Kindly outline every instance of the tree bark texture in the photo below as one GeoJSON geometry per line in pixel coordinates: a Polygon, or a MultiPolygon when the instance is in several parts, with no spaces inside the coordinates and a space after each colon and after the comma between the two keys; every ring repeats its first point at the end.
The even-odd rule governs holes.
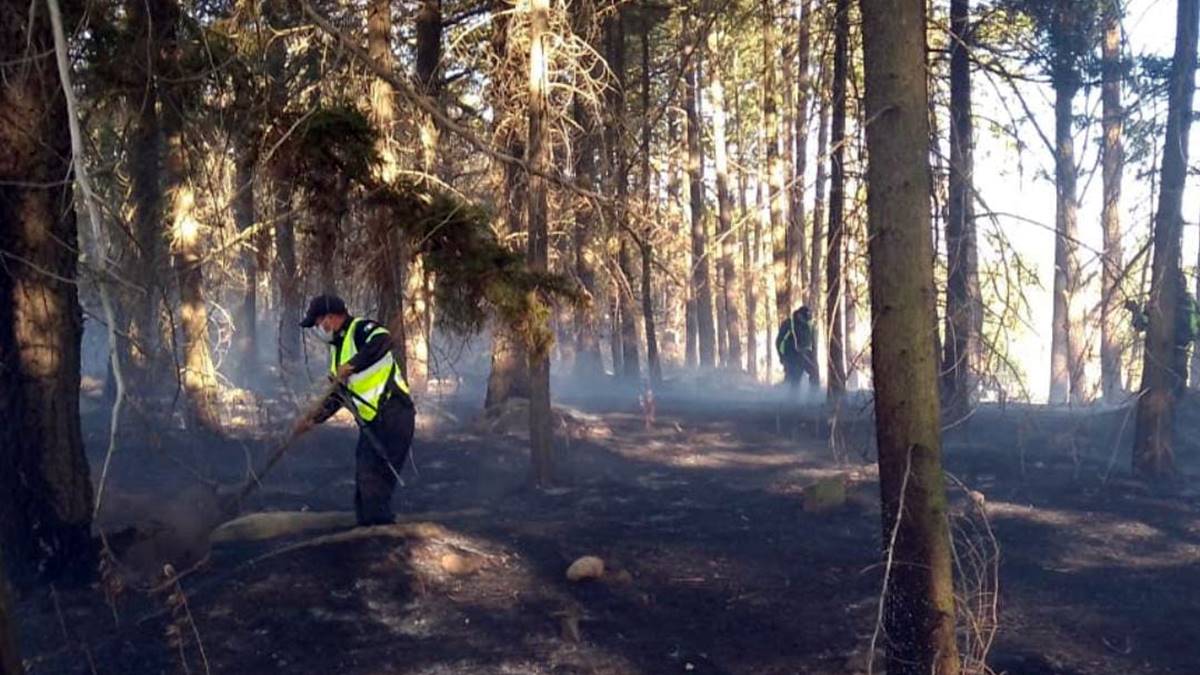
{"type": "Polygon", "coordinates": [[[94,573],[95,556],[90,536],[93,492],[81,436],[79,411],[82,314],[76,288],[78,239],[70,175],[71,152],[66,105],[56,68],[50,23],[44,5],[31,15],[28,3],[4,2],[0,4],[0,156],[0,449],[0,536],[11,581],[21,588],[37,581],[84,581],[94,573]]]}
{"type": "Polygon", "coordinates": [[[1186,374],[1176,352],[1176,313],[1185,289],[1180,268],[1180,252],[1183,222],[1182,201],[1187,173],[1191,116],[1193,100],[1200,2],[1196,0],[1178,0],[1175,49],[1171,72],[1167,128],[1162,160],[1160,190],[1154,229],[1151,295],[1148,305],[1149,323],[1146,336],[1142,386],[1137,408],[1133,470],[1137,475],[1154,482],[1164,482],[1175,477],[1173,432],[1176,402],[1184,387],[1186,374]]]}
{"type": "Polygon", "coordinates": [[[1106,402],[1115,402],[1123,392],[1121,377],[1123,346],[1120,338],[1123,315],[1122,303],[1123,295],[1120,291],[1124,255],[1121,239],[1120,207],[1124,159],[1123,136],[1124,113],[1121,100],[1122,77],[1121,52],[1121,11],[1117,0],[1111,0],[1105,4],[1103,20],[1104,30],[1102,45],[1102,164],[1103,202],[1101,220],[1103,235],[1101,318],[1101,380],[1102,396],[1106,402]]]}
{"type": "Polygon", "coordinates": [[[830,399],[837,400],[844,394],[846,380],[844,318],[845,314],[842,264],[844,244],[845,159],[848,63],[849,51],[849,0],[837,0],[835,7],[834,48],[834,62],[832,92],[831,139],[829,213],[826,283],[825,318],[828,341],[827,393],[830,399]]]}
{"type": "MultiPolygon", "coordinates": [[[[662,371],[654,313],[652,276],[654,256],[652,242],[653,229],[648,223],[643,231],[639,247],[641,255],[641,294],[643,321],[646,345],[646,361],[649,380],[652,385],[656,386],[662,383],[662,371]]],[[[641,157],[642,202],[648,209],[651,202],[651,165],[650,160],[652,133],[650,114],[651,98],[651,84],[650,23],[646,23],[641,35],[641,100],[642,104],[641,157]]]]}
{"type": "MultiPolygon", "coordinates": [[[[591,248],[594,230],[598,223],[592,201],[580,199],[576,201],[575,224],[573,231],[574,271],[577,280],[590,300],[587,306],[577,304],[574,310],[575,354],[574,375],[588,379],[604,373],[596,317],[599,310],[595,269],[591,248]]],[[[577,183],[585,189],[593,189],[596,183],[595,153],[598,145],[594,117],[587,111],[584,102],[576,99],[574,106],[574,120],[582,130],[575,156],[575,175],[577,183]]]]}
{"type": "Polygon", "coordinates": [[[780,124],[779,117],[779,94],[775,77],[776,63],[778,58],[775,22],[775,0],[761,0],[761,15],[763,49],[762,84],[763,135],[765,147],[765,171],[769,182],[768,205],[772,238],[772,272],[775,284],[775,309],[780,321],[792,314],[792,280],[789,274],[791,266],[787,217],[785,202],[788,196],[785,186],[785,165],[779,149],[780,124]]]}
{"type": "MultiPolygon", "coordinates": [[[[533,484],[544,487],[551,485],[554,476],[551,419],[550,384],[550,351],[552,337],[546,300],[532,291],[531,303],[535,316],[529,317],[533,334],[526,337],[526,350],[530,375],[530,408],[531,476],[533,484]]],[[[529,93],[527,163],[537,172],[547,173],[550,168],[549,127],[546,123],[548,88],[546,41],[548,37],[550,0],[532,0],[530,8],[530,48],[528,77],[529,93]]],[[[527,260],[531,270],[543,272],[549,270],[547,207],[548,200],[546,179],[537,173],[531,173],[529,177],[528,208],[528,224],[529,228],[527,260]]]]}
{"type": "Polygon", "coordinates": [[[698,365],[703,368],[712,368],[715,364],[716,336],[714,327],[713,294],[709,269],[708,244],[704,218],[705,212],[703,158],[701,150],[700,105],[698,93],[700,75],[697,55],[693,55],[687,67],[684,107],[686,111],[687,172],[689,178],[692,256],[691,283],[695,307],[694,311],[698,351],[698,365]]]}
{"type": "Polygon", "coordinates": [[[957,675],[960,671],[956,640],[953,576],[946,496],[942,477],[937,355],[933,335],[936,322],[932,243],[930,239],[928,140],[929,128],[925,49],[925,0],[862,0],[867,117],[873,121],[866,129],[869,157],[867,178],[872,330],[872,358],[885,552],[890,558],[883,627],[887,649],[886,671],[894,675],[957,675]]]}
{"type": "MultiPolygon", "coordinates": [[[[609,106],[606,131],[609,160],[606,164],[613,193],[616,197],[615,219],[626,226],[629,212],[629,161],[625,143],[626,131],[626,48],[624,11],[618,11],[606,24],[608,62],[617,82],[609,91],[609,106]]],[[[633,290],[635,277],[628,242],[630,234],[620,227],[617,232],[619,277],[616,281],[618,288],[620,314],[619,337],[621,349],[621,369],[615,372],[626,379],[636,379],[641,375],[636,320],[637,312],[633,290]]]]}
{"type": "Polygon", "coordinates": [[[734,259],[737,240],[732,231],[734,205],[730,189],[730,184],[723,77],[720,39],[715,31],[708,36],[709,51],[714,57],[710,60],[709,75],[710,81],[709,98],[712,109],[712,121],[718,207],[718,224],[717,231],[721,249],[720,270],[723,284],[721,301],[727,316],[728,348],[727,367],[742,369],[741,314],[737,292],[737,277],[734,259]]]}
{"type": "Polygon", "coordinates": [[[946,222],[947,273],[946,307],[946,333],[942,363],[942,389],[948,419],[963,419],[975,403],[978,369],[981,362],[981,342],[983,310],[978,277],[978,256],[974,218],[973,153],[973,129],[971,99],[970,52],[973,42],[968,0],[952,0],[950,19],[950,156],[948,214],[946,222]]]}

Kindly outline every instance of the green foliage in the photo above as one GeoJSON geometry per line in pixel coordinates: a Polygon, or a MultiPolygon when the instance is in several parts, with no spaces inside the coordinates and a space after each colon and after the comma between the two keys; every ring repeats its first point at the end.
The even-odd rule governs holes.
{"type": "Polygon", "coordinates": [[[445,328],[460,334],[477,333],[491,317],[519,338],[531,354],[548,351],[554,340],[549,328],[550,301],[558,298],[581,303],[584,295],[573,281],[561,275],[531,270],[522,256],[502,244],[489,224],[489,214],[479,206],[467,203],[445,192],[433,191],[418,182],[402,181],[393,186],[378,188],[370,200],[374,206],[389,209],[393,223],[424,257],[426,269],[434,274],[439,323],[445,328]]]}

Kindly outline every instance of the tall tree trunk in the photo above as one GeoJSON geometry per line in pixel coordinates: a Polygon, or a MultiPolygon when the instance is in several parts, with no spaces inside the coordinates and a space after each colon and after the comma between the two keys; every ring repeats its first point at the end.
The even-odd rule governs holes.
{"type": "MultiPolygon", "coordinates": [[[[485,398],[485,408],[491,408],[515,397],[528,398],[530,394],[530,379],[526,356],[521,343],[505,326],[498,325],[493,327],[491,363],[485,398]]],[[[509,163],[499,166],[501,200],[497,214],[502,234],[517,234],[526,232],[526,213],[528,206],[526,176],[521,170],[509,163]]],[[[510,55],[508,50],[517,48],[516,44],[509,40],[508,32],[511,19],[509,13],[497,16],[492,48],[495,58],[502,62],[516,55],[510,55]]],[[[498,142],[510,156],[524,156],[525,145],[513,130],[505,128],[498,132],[498,142]]],[[[497,120],[503,114],[509,114],[509,98],[502,89],[497,88],[493,104],[497,110],[497,120]]],[[[511,76],[506,73],[496,73],[496,81],[511,76]]]]}
{"type": "Polygon", "coordinates": [[[727,366],[740,370],[742,366],[742,356],[740,314],[734,258],[736,240],[732,232],[732,226],[734,205],[730,191],[730,181],[728,163],[728,141],[726,133],[726,117],[720,53],[722,48],[718,34],[714,32],[708,36],[709,52],[714,55],[710,62],[709,76],[710,80],[709,97],[712,109],[713,136],[718,204],[718,236],[721,242],[720,268],[723,284],[723,294],[721,300],[727,316],[728,346],[727,366]]]}
{"type": "MultiPolygon", "coordinates": [[[[794,249],[795,269],[791,276],[799,284],[808,283],[810,261],[806,238],[806,224],[804,215],[805,185],[809,131],[810,71],[812,0],[799,0],[799,26],[797,48],[795,105],[792,115],[795,142],[791,146],[793,154],[794,178],[790,191],[790,229],[794,238],[794,249]]],[[[799,291],[793,293],[793,301],[800,301],[799,291]]],[[[810,311],[814,307],[809,303],[810,311]]]]}
{"type": "MultiPolygon", "coordinates": [[[[239,257],[245,280],[241,304],[237,316],[237,332],[233,342],[237,361],[233,369],[239,376],[241,381],[248,386],[255,381],[258,373],[257,317],[258,255],[253,246],[259,241],[259,237],[253,237],[245,243],[239,257]]],[[[257,220],[254,189],[256,158],[253,147],[243,141],[239,145],[235,159],[235,193],[232,204],[236,229],[240,232],[245,232],[254,226],[257,220]]]]}
{"type": "Polygon", "coordinates": [[[298,323],[303,313],[303,298],[297,271],[295,229],[293,212],[293,189],[289,172],[286,167],[274,166],[272,170],[272,190],[275,225],[275,245],[277,256],[276,277],[279,281],[281,313],[279,322],[278,357],[281,368],[298,362],[302,355],[301,333],[298,323]]]}
{"type": "MultiPolygon", "coordinates": [[[[629,164],[625,141],[626,91],[625,45],[624,11],[619,11],[605,23],[608,62],[617,82],[609,91],[609,113],[606,121],[607,157],[606,167],[612,191],[616,196],[615,220],[619,223],[627,226],[629,207],[628,194],[629,164]]],[[[616,280],[619,300],[619,336],[621,356],[621,368],[613,372],[628,379],[637,379],[640,375],[640,368],[633,286],[634,278],[628,244],[629,234],[619,227],[615,233],[619,243],[617,260],[619,276],[616,280]]]]}
{"type": "MultiPolygon", "coordinates": [[[[423,94],[437,100],[440,94],[440,78],[439,69],[443,28],[441,0],[421,0],[416,19],[416,70],[417,80],[423,94]]],[[[423,170],[430,174],[436,174],[438,169],[437,163],[439,142],[438,130],[431,117],[423,114],[420,121],[421,158],[423,170]]]]}
{"type": "MultiPolygon", "coordinates": [[[[1102,45],[1102,121],[1103,135],[1102,158],[1103,203],[1101,220],[1103,233],[1101,320],[1101,381],[1103,399],[1107,402],[1115,402],[1122,393],[1121,370],[1123,347],[1120,337],[1122,315],[1120,286],[1124,261],[1119,213],[1124,160],[1124,152],[1122,139],[1124,114],[1121,99],[1122,76],[1121,55],[1121,9],[1118,0],[1109,0],[1104,7],[1104,33],[1102,45]]],[[[1200,369],[1200,358],[1194,361],[1200,369]]]]}
{"type": "Polygon", "coordinates": [[[785,202],[786,197],[784,161],[779,150],[779,93],[777,89],[775,74],[777,55],[775,29],[775,0],[762,0],[761,7],[762,37],[763,46],[762,87],[763,132],[765,147],[765,171],[769,182],[769,211],[772,240],[772,272],[775,283],[775,306],[777,317],[781,321],[790,316],[792,311],[792,280],[788,272],[792,265],[789,255],[785,202]]]}
{"type": "Polygon", "coordinates": [[[12,611],[3,551],[0,551],[0,675],[22,675],[24,671],[21,658],[18,651],[16,638],[17,630],[15,619],[15,613],[12,611]]]}
{"type": "MultiPolygon", "coordinates": [[[[828,143],[830,120],[830,102],[826,85],[828,70],[823,62],[821,68],[822,74],[820,92],[818,96],[818,128],[816,173],[814,190],[813,229],[811,244],[809,279],[807,302],[814,317],[823,317],[824,298],[822,292],[822,261],[827,257],[827,246],[825,234],[827,163],[824,159],[828,151],[828,143]]],[[[814,355],[819,365],[821,354],[818,350],[823,343],[822,336],[827,333],[822,327],[824,321],[819,319],[815,322],[813,335],[814,355]]]]}
{"type": "MultiPolygon", "coordinates": [[[[528,209],[528,223],[529,229],[527,259],[530,270],[545,272],[549,270],[547,208],[547,181],[538,172],[547,173],[550,169],[549,127],[546,123],[548,88],[548,64],[545,44],[549,27],[549,0],[532,0],[530,11],[530,49],[528,79],[529,93],[527,162],[534,172],[529,174],[528,209]]],[[[550,391],[550,350],[553,339],[546,313],[527,338],[526,349],[530,374],[530,407],[531,477],[535,485],[546,487],[553,482],[553,466],[550,391]]],[[[531,306],[544,310],[545,299],[531,292],[531,306]]]]}
{"type": "Polygon", "coordinates": [[[126,301],[130,309],[129,334],[133,339],[126,362],[132,365],[133,380],[144,395],[163,387],[160,375],[165,364],[162,340],[165,331],[160,320],[164,292],[162,280],[166,273],[162,219],[163,200],[161,152],[162,140],[158,109],[159,96],[153,74],[160,69],[159,50],[150,46],[164,35],[162,3],[131,0],[126,8],[136,31],[135,53],[147,60],[138,64],[147,74],[142,86],[129,102],[136,111],[130,145],[129,164],[132,204],[131,219],[137,254],[129,271],[144,291],[126,301]]]}
{"type": "MultiPolygon", "coordinates": [[[[93,575],[95,556],[90,534],[93,492],[81,436],[79,412],[82,315],[76,287],[78,239],[70,175],[71,150],[65,101],[56,68],[51,28],[44,5],[31,14],[28,2],[0,2],[0,153],[0,495],[0,537],[10,579],[21,588],[39,580],[81,582],[93,575]]],[[[0,656],[0,664],[12,658],[0,656]]]]}
{"type": "Polygon", "coordinates": [[[182,379],[187,417],[192,424],[212,431],[219,430],[220,423],[215,410],[217,386],[214,366],[209,348],[207,303],[204,295],[202,259],[206,243],[202,226],[195,214],[195,190],[187,180],[182,118],[179,98],[173,93],[164,98],[164,127],[166,138],[166,223],[171,234],[173,263],[178,279],[180,299],[179,322],[183,339],[182,379]]]}
{"type": "MultiPolygon", "coordinates": [[[[430,375],[430,348],[433,306],[431,300],[431,278],[422,257],[414,253],[414,243],[406,241],[403,252],[404,290],[404,333],[407,343],[406,372],[411,387],[418,391],[424,390],[430,375]]],[[[440,64],[442,53],[443,21],[441,0],[421,0],[416,19],[416,79],[422,94],[431,98],[437,106],[441,107],[441,78],[440,64]]],[[[435,176],[442,173],[439,132],[431,117],[423,114],[419,116],[419,132],[422,170],[427,174],[435,176]]]]}
{"type": "Polygon", "coordinates": [[[862,0],[866,98],[868,161],[868,207],[874,391],[882,512],[882,536],[890,566],[885,593],[884,631],[889,675],[957,675],[960,671],[955,628],[955,607],[947,503],[942,474],[938,386],[938,362],[933,335],[936,323],[932,244],[930,239],[928,142],[929,129],[925,50],[925,0],[862,0]]]}
{"type": "Polygon", "coordinates": [[[839,400],[845,391],[846,372],[844,349],[844,310],[842,261],[844,232],[845,172],[844,168],[846,115],[847,108],[846,97],[848,69],[849,15],[849,0],[837,0],[835,7],[834,79],[832,89],[832,114],[831,129],[833,149],[830,161],[830,191],[826,285],[825,320],[828,332],[828,397],[839,400]]]}
{"type": "Polygon", "coordinates": [[[1153,265],[1141,393],[1138,401],[1133,466],[1135,474],[1158,483],[1173,478],[1175,473],[1173,443],[1175,404],[1184,387],[1186,374],[1177,352],[1177,313],[1185,288],[1180,267],[1180,252],[1183,222],[1182,201],[1186,181],[1197,53],[1197,36],[1200,8],[1199,0],[1178,0],[1175,51],[1172,63],[1166,136],[1163,152],[1158,212],[1155,219],[1153,265]]]}
{"type": "MultiPolygon", "coordinates": [[[[696,331],[698,346],[698,365],[703,368],[712,368],[715,364],[716,335],[714,330],[713,295],[710,281],[707,234],[704,220],[705,204],[703,193],[704,182],[700,132],[700,105],[698,91],[700,80],[699,56],[694,54],[688,65],[684,107],[686,111],[687,170],[689,179],[691,221],[692,266],[691,275],[696,331]]],[[[685,30],[685,34],[691,35],[690,30],[685,30]]]]}
{"type": "MultiPolygon", "coordinates": [[[[1082,346],[1080,330],[1073,320],[1073,306],[1079,275],[1076,253],[1077,229],[1076,170],[1073,137],[1073,102],[1080,85],[1078,67],[1069,48],[1062,47],[1056,52],[1052,80],[1055,97],[1056,230],[1051,353],[1051,377],[1049,401],[1056,404],[1081,401],[1083,393],[1083,376],[1079,350],[1082,346]]],[[[1054,10],[1054,34],[1070,35],[1069,16],[1073,9],[1067,0],[1057,0],[1054,10]]]]}
{"type": "Polygon", "coordinates": [[[942,387],[948,419],[963,419],[976,400],[977,375],[981,357],[982,307],[978,277],[978,260],[974,214],[973,159],[973,128],[971,105],[970,52],[973,42],[969,13],[970,0],[952,0],[950,19],[950,152],[948,217],[946,223],[946,238],[948,274],[946,296],[946,333],[942,366],[942,387]]]}
{"type": "MultiPolygon", "coordinates": [[[[591,200],[579,200],[575,213],[575,225],[573,233],[575,276],[591,301],[588,305],[576,304],[574,311],[575,351],[574,375],[583,378],[592,378],[603,374],[599,335],[596,324],[596,316],[599,309],[596,279],[590,246],[597,220],[591,200]]],[[[596,183],[595,153],[597,142],[594,118],[587,111],[583,102],[577,98],[574,103],[575,122],[583,129],[575,156],[575,172],[576,182],[585,189],[593,189],[596,183]]]]}
{"type": "MultiPolygon", "coordinates": [[[[757,380],[758,376],[757,305],[757,276],[754,270],[755,257],[752,249],[751,232],[746,194],[748,173],[745,148],[743,144],[743,128],[741,122],[740,97],[740,87],[735,85],[733,89],[733,120],[735,141],[738,153],[738,163],[741,168],[738,173],[738,200],[740,217],[743,221],[741,228],[742,282],[745,305],[746,359],[747,371],[751,378],[757,380]]],[[[733,57],[736,71],[736,53],[733,57]]]]}
{"type": "MultiPolygon", "coordinates": [[[[646,343],[646,359],[649,381],[656,386],[662,383],[662,372],[653,307],[653,294],[652,275],[653,265],[652,228],[648,223],[643,231],[640,245],[641,259],[641,293],[643,320],[646,343]]],[[[641,100],[642,106],[641,157],[642,199],[643,208],[649,209],[652,197],[651,190],[651,169],[650,158],[652,135],[650,110],[651,82],[650,34],[651,24],[647,22],[641,34],[641,100]]]]}

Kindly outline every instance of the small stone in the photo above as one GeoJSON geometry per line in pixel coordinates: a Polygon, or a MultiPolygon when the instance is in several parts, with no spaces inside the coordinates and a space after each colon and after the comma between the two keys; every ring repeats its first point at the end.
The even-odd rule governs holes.
{"type": "Polygon", "coordinates": [[[567,580],[575,582],[592,579],[597,579],[603,576],[605,571],[605,565],[601,558],[594,556],[582,556],[570,565],[566,573],[567,580]]]}
{"type": "Polygon", "coordinates": [[[478,570],[479,566],[479,562],[473,558],[454,553],[446,553],[440,557],[439,563],[443,571],[449,574],[456,576],[470,574],[478,570]]]}

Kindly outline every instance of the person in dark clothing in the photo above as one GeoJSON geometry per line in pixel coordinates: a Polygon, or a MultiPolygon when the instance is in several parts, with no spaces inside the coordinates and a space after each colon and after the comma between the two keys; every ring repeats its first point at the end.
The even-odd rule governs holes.
{"type": "Polygon", "coordinates": [[[808,376],[811,386],[819,387],[819,376],[816,363],[811,314],[808,306],[802,306],[792,313],[791,317],[780,324],[775,343],[776,349],[785,372],[785,381],[792,390],[798,389],[804,376],[808,376]]]}
{"type": "Polygon", "coordinates": [[[296,424],[297,436],[326,420],[344,406],[354,415],[360,426],[360,434],[356,449],[356,517],[359,525],[373,525],[394,522],[391,499],[410,449],[415,427],[415,410],[408,385],[392,354],[393,342],[387,329],[375,321],[349,315],[344,302],[336,296],[323,295],[313,298],[300,325],[306,328],[313,328],[330,349],[330,375],[339,383],[316,413],[302,417],[296,424]]]}
{"type": "MultiPolygon", "coordinates": [[[[1185,276],[1181,271],[1176,280],[1178,287],[1178,300],[1174,322],[1175,347],[1172,362],[1172,371],[1177,375],[1177,383],[1180,388],[1186,386],[1188,377],[1188,362],[1191,345],[1200,335],[1200,311],[1195,298],[1188,290],[1185,276]]],[[[1139,332],[1143,332],[1149,328],[1149,315],[1148,308],[1128,299],[1125,303],[1125,308],[1132,313],[1132,327],[1139,332]]]]}

